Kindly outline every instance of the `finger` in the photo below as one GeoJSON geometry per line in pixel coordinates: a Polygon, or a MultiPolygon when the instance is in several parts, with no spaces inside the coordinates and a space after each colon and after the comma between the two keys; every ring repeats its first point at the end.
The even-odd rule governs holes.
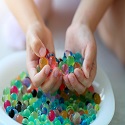
{"type": "Polygon", "coordinates": [[[41,85],[42,91],[46,93],[52,90],[53,87],[55,86],[56,82],[59,78],[58,75],[59,77],[59,70],[56,66],[56,69],[55,67],[51,74],[46,80],[44,83],[44,84],[41,85]]]}
{"type": "Polygon", "coordinates": [[[56,85],[52,88],[51,93],[53,93],[57,90],[58,90],[60,86],[62,83],[62,75],[60,75],[59,78],[55,84],[56,85]]]}
{"type": "Polygon", "coordinates": [[[30,64],[28,67],[28,69],[29,75],[31,79],[33,84],[35,87],[39,87],[46,79],[48,76],[50,72],[50,66],[49,65],[45,65],[42,70],[38,73],[37,74],[36,67],[33,66],[33,64],[30,64]]]}
{"type": "Polygon", "coordinates": [[[73,73],[70,73],[68,76],[70,82],[73,87],[78,93],[79,94],[81,94],[85,91],[86,87],[85,87],[79,82],[78,81],[73,73]]]}
{"type": "Polygon", "coordinates": [[[73,91],[74,90],[68,79],[68,75],[64,75],[63,77],[65,84],[69,90],[73,91]]]}
{"type": "Polygon", "coordinates": [[[33,51],[38,57],[42,57],[46,55],[46,49],[44,45],[40,39],[36,36],[32,35],[32,37],[30,41],[30,44],[31,48],[33,51]]]}
{"type": "Polygon", "coordinates": [[[86,48],[85,53],[82,54],[85,55],[83,65],[83,67],[82,67],[85,75],[87,79],[88,78],[89,78],[91,68],[94,61],[96,57],[96,45],[88,45],[86,48]]]}
{"type": "Polygon", "coordinates": [[[90,81],[88,84],[87,80],[91,79],[89,78],[90,79],[86,79],[82,70],[78,68],[77,67],[74,71],[74,73],[78,81],[83,85],[88,88],[89,87],[91,86],[90,81]]]}

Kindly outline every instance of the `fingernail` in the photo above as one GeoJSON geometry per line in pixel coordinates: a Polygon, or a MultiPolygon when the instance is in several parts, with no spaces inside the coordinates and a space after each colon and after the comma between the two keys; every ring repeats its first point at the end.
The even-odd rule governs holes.
{"type": "Polygon", "coordinates": [[[40,56],[43,57],[46,55],[46,48],[42,47],[41,47],[39,51],[40,56]]]}
{"type": "Polygon", "coordinates": [[[58,70],[54,71],[54,75],[53,73],[54,77],[57,77],[59,73],[59,71],[58,70]]]}
{"type": "Polygon", "coordinates": [[[87,70],[86,74],[86,78],[89,78],[89,71],[87,70]]]}
{"type": "Polygon", "coordinates": [[[74,81],[74,77],[72,76],[71,75],[69,79],[70,81],[71,82],[73,83],[74,81]]]}
{"type": "Polygon", "coordinates": [[[80,75],[79,71],[76,71],[75,73],[77,77],[80,77],[80,75]]]}
{"type": "Polygon", "coordinates": [[[48,66],[45,70],[45,74],[48,75],[50,71],[50,68],[48,66]]]}

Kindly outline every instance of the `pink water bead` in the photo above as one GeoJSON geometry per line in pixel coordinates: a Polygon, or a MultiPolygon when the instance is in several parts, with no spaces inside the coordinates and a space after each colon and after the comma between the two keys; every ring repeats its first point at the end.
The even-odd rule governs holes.
{"type": "Polygon", "coordinates": [[[57,64],[55,56],[50,56],[49,60],[49,64],[51,68],[52,69],[53,69],[58,66],[58,62],[57,64]]]}
{"type": "Polygon", "coordinates": [[[87,89],[92,93],[94,93],[94,87],[92,85],[87,89]]]}
{"type": "Polygon", "coordinates": [[[11,106],[11,104],[9,100],[6,100],[4,103],[4,107],[5,109],[9,106],[11,106]]]}
{"type": "Polygon", "coordinates": [[[62,70],[65,75],[69,73],[69,69],[67,64],[63,64],[65,65],[62,65],[62,70]]]}
{"type": "Polygon", "coordinates": [[[52,121],[55,119],[55,112],[52,110],[51,109],[48,115],[49,120],[52,121]]]}
{"type": "Polygon", "coordinates": [[[18,88],[16,86],[12,86],[10,90],[11,94],[14,93],[18,94],[18,88]]]}

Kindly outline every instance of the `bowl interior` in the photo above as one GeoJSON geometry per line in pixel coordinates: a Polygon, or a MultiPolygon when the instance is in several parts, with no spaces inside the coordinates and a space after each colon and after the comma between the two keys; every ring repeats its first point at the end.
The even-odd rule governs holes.
{"type": "MultiPolygon", "coordinates": [[[[13,125],[20,125],[20,124],[16,122],[7,115],[6,114],[3,109],[2,106],[3,105],[1,100],[2,96],[3,89],[8,86],[10,86],[10,81],[16,77],[19,74],[23,71],[26,71],[26,54],[24,50],[23,52],[19,52],[7,57],[0,61],[0,89],[1,87],[0,96],[0,125],[6,125],[11,123],[13,125]]],[[[111,85],[109,80],[105,73],[98,67],[97,70],[97,74],[95,79],[93,83],[93,85],[95,89],[96,92],[100,94],[101,98],[102,102],[101,100],[100,108],[99,113],[98,111],[96,120],[90,125],[108,125],[112,118],[114,114],[115,108],[115,102],[113,93],[111,85]]]]}

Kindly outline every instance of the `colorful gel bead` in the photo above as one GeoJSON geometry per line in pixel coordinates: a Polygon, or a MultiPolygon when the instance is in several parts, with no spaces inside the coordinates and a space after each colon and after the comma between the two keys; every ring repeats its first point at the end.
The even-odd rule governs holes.
{"type": "Polygon", "coordinates": [[[77,112],[75,112],[73,116],[72,120],[74,124],[80,124],[81,120],[80,114],[77,112]]]}
{"type": "Polygon", "coordinates": [[[69,73],[69,69],[67,64],[63,64],[65,65],[62,65],[62,70],[64,74],[68,74],[69,73]]]}
{"type": "Polygon", "coordinates": [[[96,104],[100,104],[101,100],[100,95],[98,93],[94,93],[93,96],[94,100],[96,104]]]}
{"type": "Polygon", "coordinates": [[[18,123],[22,123],[23,117],[21,115],[17,115],[16,118],[16,120],[18,123]]]}
{"type": "Polygon", "coordinates": [[[54,56],[51,56],[49,59],[49,64],[51,68],[52,69],[53,69],[58,66],[58,62],[57,64],[56,59],[54,56]]]}
{"type": "Polygon", "coordinates": [[[5,109],[9,106],[11,106],[11,104],[9,100],[6,100],[4,103],[4,107],[5,109]]]}
{"type": "Polygon", "coordinates": [[[8,115],[12,118],[13,118],[15,114],[13,109],[10,109],[8,115]]]}
{"type": "Polygon", "coordinates": [[[23,79],[22,84],[26,86],[27,87],[29,87],[31,83],[31,81],[29,77],[27,77],[23,79]]]}
{"type": "Polygon", "coordinates": [[[10,88],[6,87],[3,92],[3,95],[9,95],[10,93],[10,88]]]}
{"type": "Polygon", "coordinates": [[[68,55],[67,60],[66,62],[68,66],[72,66],[71,65],[73,66],[75,61],[74,62],[74,57],[73,56],[69,56],[68,55]]]}
{"type": "Polygon", "coordinates": [[[62,111],[60,115],[65,119],[66,119],[68,115],[67,112],[68,111],[62,111]]]}
{"type": "Polygon", "coordinates": [[[50,111],[48,115],[49,120],[52,121],[55,119],[55,114],[53,110],[50,110],[50,111]]]}
{"type": "Polygon", "coordinates": [[[73,73],[74,71],[74,67],[73,66],[69,66],[69,73],[73,73]]]}
{"type": "Polygon", "coordinates": [[[10,90],[11,95],[13,93],[19,94],[18,93],[18,88],[16,86],[12,86],[10,90]]]}
{"type": "Polygon", "coordinates": [[[74,68],[81,68],[81,64],[77,62],[74,63],[74,68]]]}
{"type": "Polygon", "coordinates": [[[41,57],[39,61],[39,65],[41,70],[45,65],[48,65],[48,59],[44,58],[46,57],[41,57]]]}

